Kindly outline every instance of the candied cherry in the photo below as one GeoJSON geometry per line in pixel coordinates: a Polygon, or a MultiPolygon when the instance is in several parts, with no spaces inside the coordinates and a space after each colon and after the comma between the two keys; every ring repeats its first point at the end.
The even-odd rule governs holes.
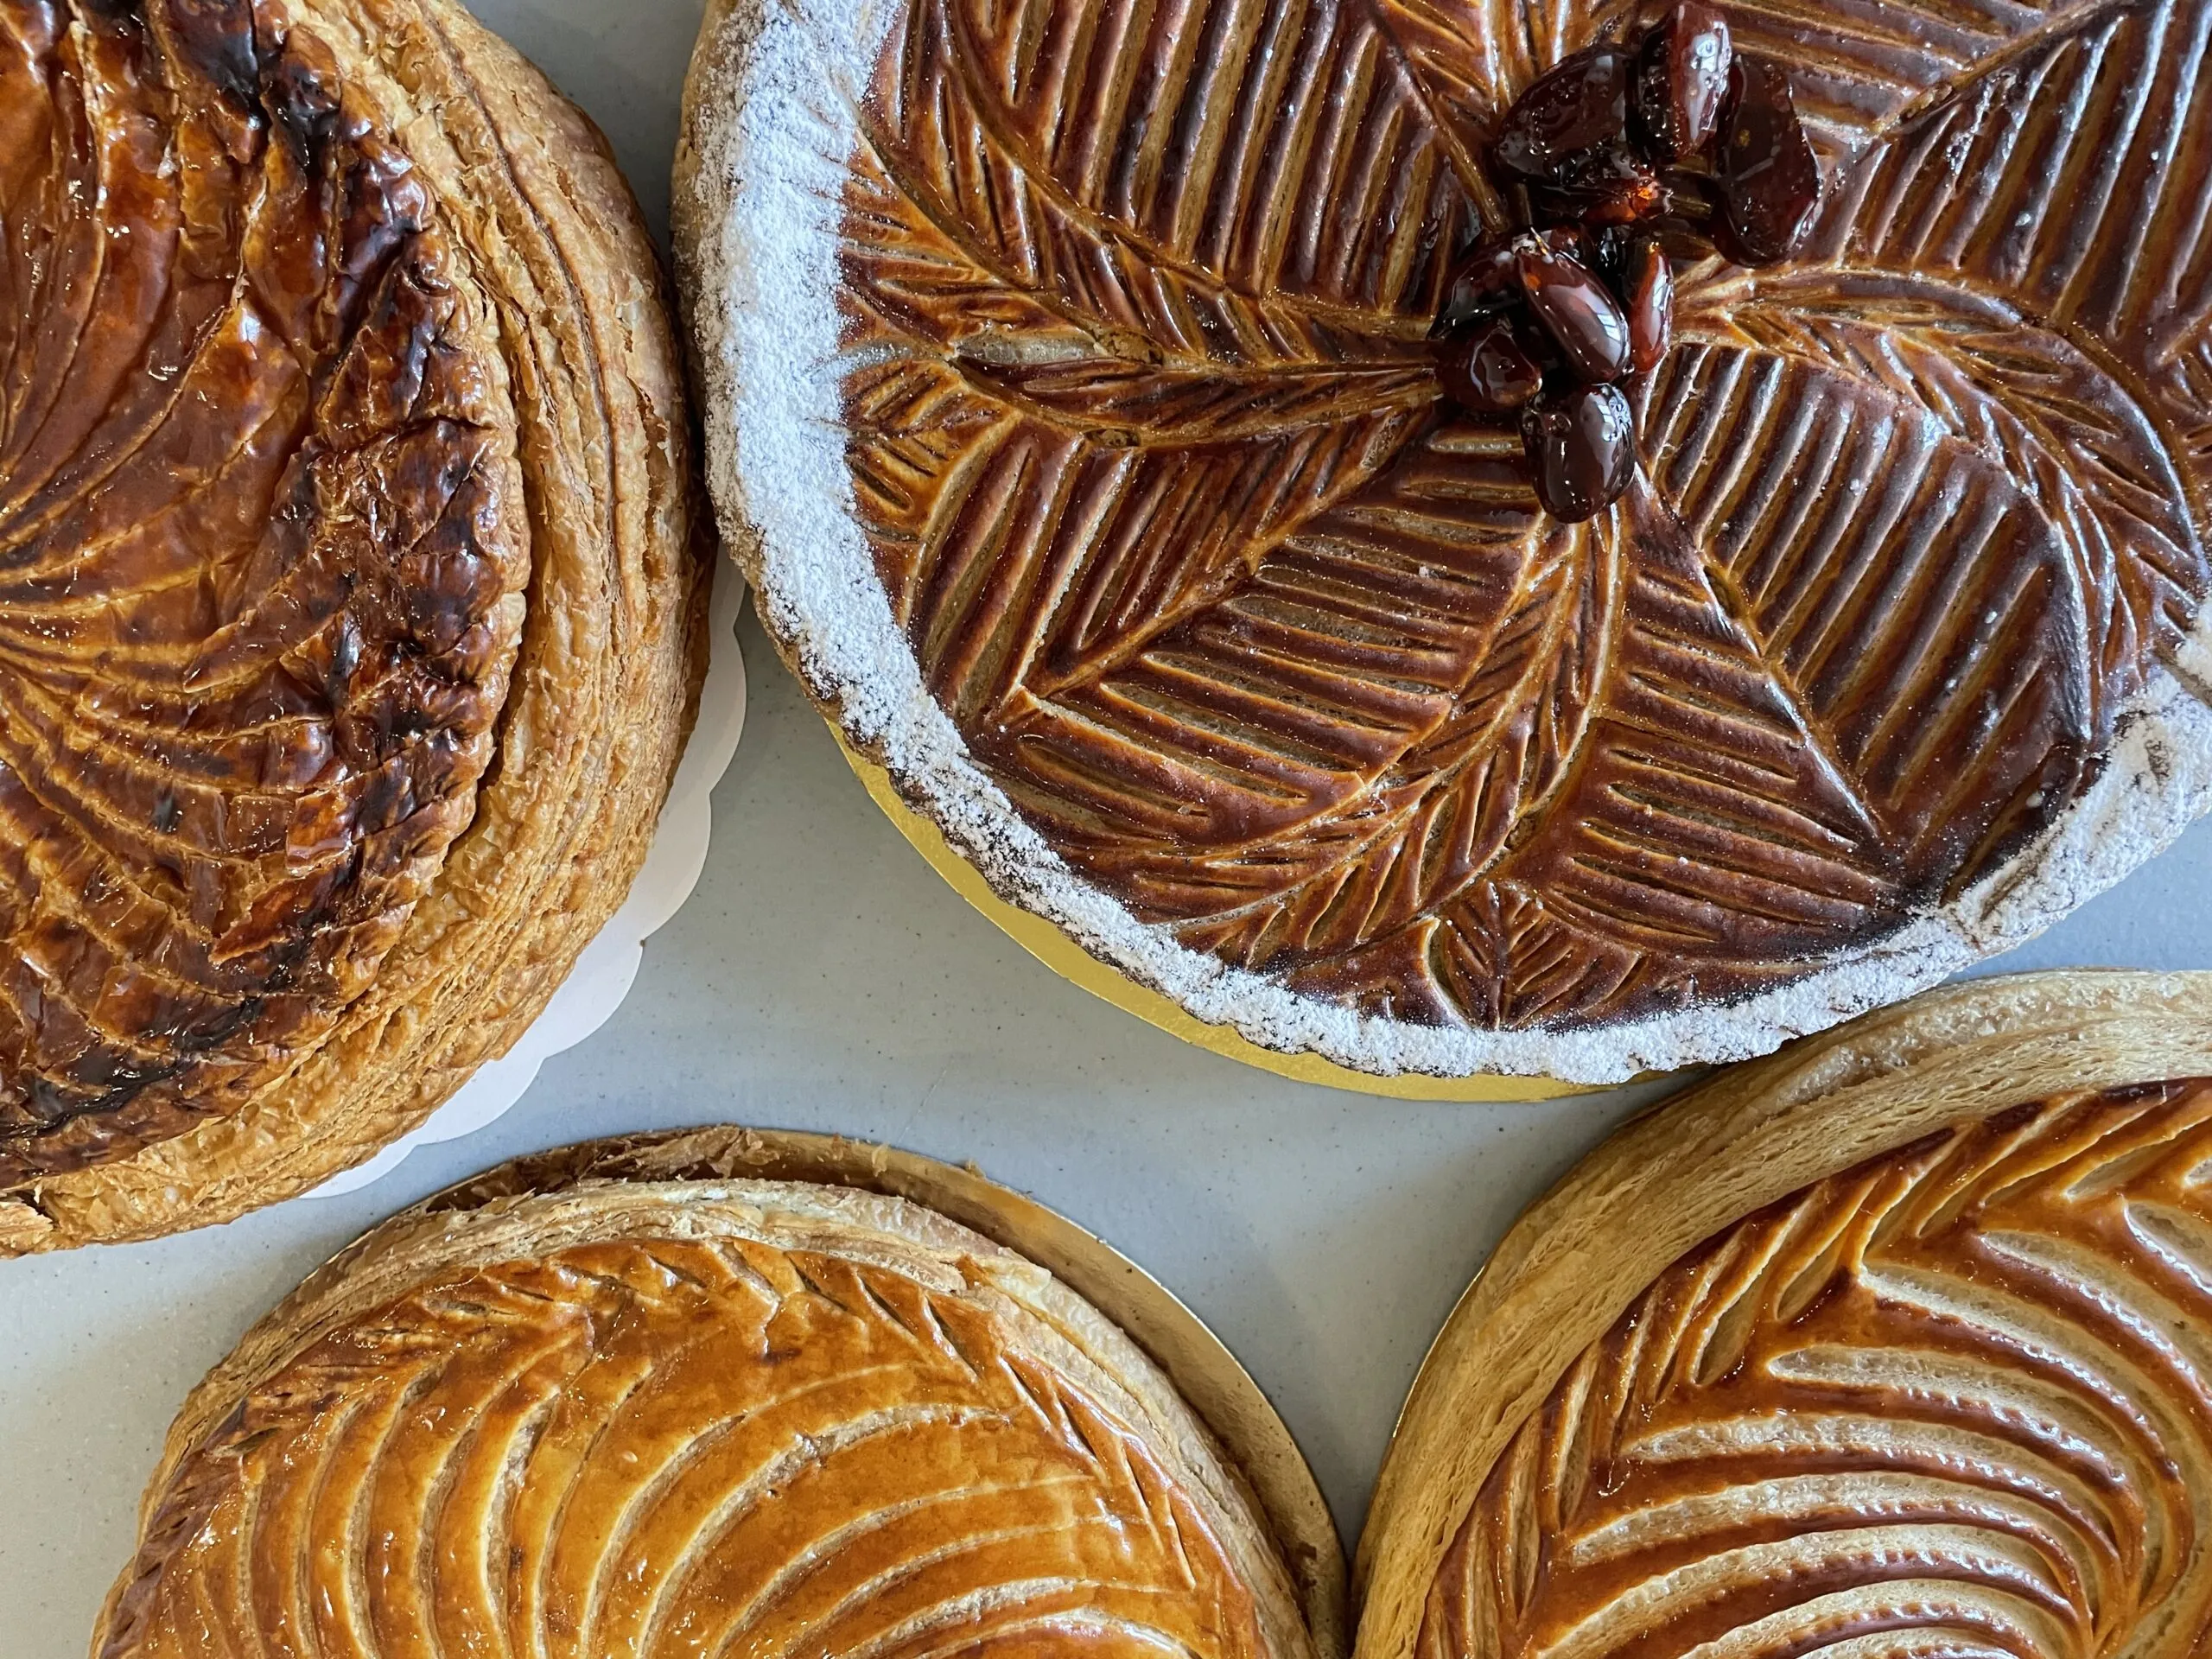
{"type": "Polygon", "coordinates": [[[1517,246],[1516,271],[1529,312],[1556,344],[1568,372],[1586,383],[1616,380],[1628,371],[1630,352],[1628,322],[1617,302],[1603,283],[1572,253],[1556,250],[1540,238],[1528,238],[1517,246]]]}
{"type": "Polygon", "coordinates": [[[1474,323],[1507,301],[1514,294],[1516,279],[1513,238],[1497,238],[1478,245],[1458,260],[1446,278],[1445,300],[1431,334],[1434,337],[1450,336],[1474,323]]]}
{"type": "Polygon", "coordinates": [[[1452,266],[1435,328],[1438,373],[1451,400],[1478,416],[1521,410],[1522,434],[1540,501],[1556,518],[1586,519],[1618,498],[1636,471],[1634,415],[1615,382],[1656,371],[1671,346],[1675,299],[1669,249],[1699,257],[1713,247],[1739,264],[1769,264],[1786,257],[1805,237],[1821,196],[1821,169],[1781,69],[1737,54],[1728,22],[1701,0],[1675,0],[1657,25],[1634,42],[1598,44],[1567,58],[1529,86],[1503,117],[1489,154],[1504,212],[1522,230],[1483,242],[1452,266]]]}
{"type": "Polygon", "coordinates": [[[1628,139],[1630,91],[1635,61],[1633,54],[1618,48],[1600,45],[1572,55],[1532,83],[1506,113],[1491,152],[1494,163],[1507,174],[1536,184],[1565,184],[1577,166],[1586,165],[1593,152],[1624,148],[1628,139]]]}
{"type": "Polygon", "coordinates": [[[1666,213],[1671,195],[1658,172],[1636,157],[1618,150],[1597,151],[1563,173],[1560,184],[1530,187],[1531,205],[1544,217],[1573,221],[1590,226],[1631,223],[1666,213]]]}
{"type": "Polygon", "coordinates": [[[1639,374],[1649,372],[1663,359],[1670,345],[1673,318],[1673,278],[1670,261],[1656,237],[1638,238],[1627,256],[1622,288],[1629,333],[1631,370],[1639,374]]]}
{"type": "Polygon", "coordinates": [[[1495,315],[1446,342],[1440,359],[1440,378],[1448,397],[1463,408],[1478,414],[1501,414],[1522,407],[1541,390],[1542,369],[1519,340],[1510,319],[1495,315]]]}

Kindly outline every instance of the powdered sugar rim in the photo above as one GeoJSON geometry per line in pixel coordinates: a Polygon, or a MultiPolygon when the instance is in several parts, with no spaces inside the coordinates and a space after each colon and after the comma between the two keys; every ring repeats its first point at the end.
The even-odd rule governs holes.
{"type": "Polygon", "coordinates": [[[709,481],[727,537],[747,557],[769,623],[851,741],[881,762],[903,796],[933,819],[1001,896],[1055,923],[1095,955],[1207,1020],[1279,1052],[1312,1052],[1372,1075],[1546,1075],[1575,1084],[1617,1084],[1641,1072],[1744,1058],[1929,986],[1957,969],[2024,942],[2163,849],[2212,804],[2212,715],[2199,689],[2212,684],[2212,613],[2129,708],[2095,781],[2030,848],[1947,907],[1924,911],[1891,934],[1784,988],[1582,1031],[1440,1029],[1355,1014],[1182,945],[1165,925],[1147,924],[1065,863],[971,758],[955,725],[930,694],[883,591],[854,509],[838,388],[852,361],[839,345],[837,244],[847,162],[859,137],[854,107],[901,7],[900,0],[763,0],[765,17],[719,9],[695,60],[689,170],[679,168],[680,250],[706,394],[709,481]]]}

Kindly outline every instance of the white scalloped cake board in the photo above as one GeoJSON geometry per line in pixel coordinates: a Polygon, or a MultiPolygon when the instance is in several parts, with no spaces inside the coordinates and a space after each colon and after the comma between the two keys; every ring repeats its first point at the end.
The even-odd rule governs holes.
{"type": "Polygon", "coordinates": [[[545,1060],[581,1043],[604,1026],[626,998],[642,963],[644,943],[677,912],[696,886],[705,861],[711,832],[711,792],[730,765],[742,733],[747,701],[744,664],[734,631],[747,593],[743,579],[726,560],[718,563],[710,613],[711,657],[696,724],[679,766],[647,857],[624,905],[585,950],[543,1013],[505,1057],[486,1064],[421,1126],[362,1165],[340,1173],[307,1196],[322,1198],[355,1191],[392,1170],[416,1147],[458,1139],[484,1128],[512,1108],[531,1087],[545,1060]]]}
{"type": "Polygon", "coordinates": [[[904,798],[927,813],[1001,897],[1058,925],[1087,950],[1209,1024],[1230,1027],[1255,1045],[1384,1076],[1505,1073],[1604,1086],[1649,1072],[1746,1058],[1917,991],[2032,938],[2169,845],[2212,801],[2212,607],[2119,718],[2098,779],[2030,845],[1955,899],[1913,912],[1889,936],[1836,953],[1804,977],[1724,1003],[1699,1003],[1593,1028],[1491,1031],[1413,1025],[1363,1014],[1183,945],[1169,925],[1147,924],[1072,868],[1018,814],[931,696],[881,586],[853,509],[839,402],[847,368],[836,309],[842,188],[858,130],[855,111],[899,8],[898,0],[789,0],[768,10],[741,54],[747,7],[726,15],[717,54],[695,69],[695,94],[721,118],[701,124],[694,211],[706,231],[695,250],[694,343],[702,369],[709,480],[732,544],[757,531],[761,610],[854,746],[883,764],[904,798]]]}

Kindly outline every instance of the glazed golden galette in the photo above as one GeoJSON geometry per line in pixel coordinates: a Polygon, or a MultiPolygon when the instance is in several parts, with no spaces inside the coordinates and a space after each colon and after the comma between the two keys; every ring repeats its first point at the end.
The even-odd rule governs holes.
{"type": "Polygon", "coordinates": [[[1372,1071],[1544,1071],[1584,1081],[1749,1053],[1908,991],[2032,932],[2161,847],[2204,804],[2212,752],[2199,619],[2212,500],[2212,236],[2201,4],[1526,6],[1501,0],[1104,7],[1067,0],[801,0],[715,7],[695,62],[679,185],[679,251],[708,396],[712,484],[773,632],[822,706],[1001,892],[1207,1020],[1372,1071]]]}
{"type": "Polygon", "coordinates": [[[1161,1371],[1109,1319],[1039,1266],[920,1205],[863,1191],[714,1175],[745,1137],[707,1131],[543,1173],[484,1182],[386,1223],[312,1280],[244,1341],[185,1406],[146,1500],[138,1550],[111,1594],[94,1643],[99,1659],[196,1659],[273,1648],[303,1659],[394,1659],[425,1652],[601,1656],[876,1655],[881,1659],[1183,1654],[1193,1659],[1332,1659],[1307,1629],[1296,1585],[1245,1478],[1161,1371]]]}
{"type": "Polygon", "coordinates": [[[1510,1233],[1433,1351],[1391,1454],[1363,1544],[1362,1659],[1618,1659],[1656,1656],[2192,1659],[2212,1643],[2212,1535],[2203,1501],[2212,1461],[2212,978],[2041,976],[1947,993],[1869,1020],[1684,1098],[1604,1147],[1510,1233]]]}
{"type": "Polygon", "coordinates": [[[0,0],[0,1251],[144,1235],[238,1214],[356,1162],[415,1123],[531,1019],[620,897],[643,855],[696,695],[703,615],[683,400],[653,254],[601,138],[529,66],[444,0],[0,0]]]}

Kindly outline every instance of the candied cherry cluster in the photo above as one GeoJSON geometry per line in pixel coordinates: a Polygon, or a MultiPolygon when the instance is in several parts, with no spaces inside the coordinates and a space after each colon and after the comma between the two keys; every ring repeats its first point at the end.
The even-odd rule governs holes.
{"type": "Polygon", "coordinates": [[[1452,402],[1479,416],[1517,414],[1536,492],[1546,511],[1563,521],[1586,520],[1619,498],[1637,465],[1632,413],[1619,382],[1654,369],[1670,346],[1673,315],[1672,245],[1694,253],[1714,248],[1736,264],[1768,265],[1788,257],[1808,229],[1821,194],[1821,170],[1782,73],[1760,60],[1736,54],[1726,20],[1693,0],[1684,0],[1637,43],[1594,46],[1566,60],[1532,85],[1505,115],[1490,153],[1490,164],[1523,229],[1479,243],[1454,265],[1435,329],[1441,385],[1452,402]]]}

